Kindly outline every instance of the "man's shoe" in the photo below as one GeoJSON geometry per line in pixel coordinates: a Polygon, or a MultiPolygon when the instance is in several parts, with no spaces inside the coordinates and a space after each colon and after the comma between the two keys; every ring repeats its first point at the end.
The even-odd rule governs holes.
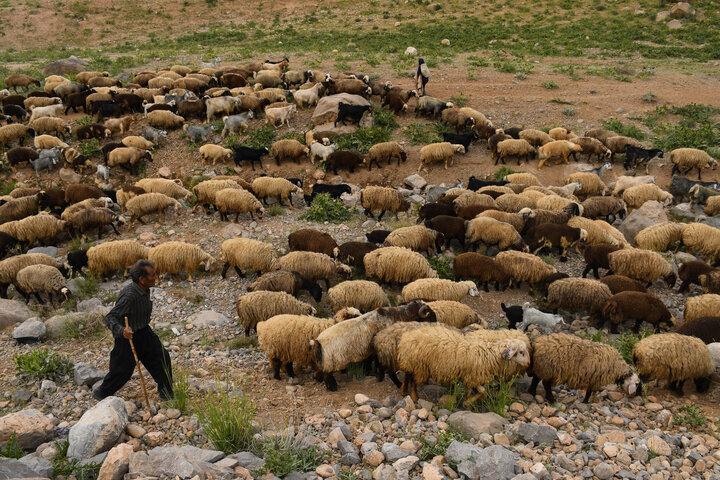
{"type": "Polygon", "coordinates": [[[103,395],[102,395],[98,388],[92,390],[92,395],[96,400],[101,401],[105,398],[107,398],[103,395]]]}

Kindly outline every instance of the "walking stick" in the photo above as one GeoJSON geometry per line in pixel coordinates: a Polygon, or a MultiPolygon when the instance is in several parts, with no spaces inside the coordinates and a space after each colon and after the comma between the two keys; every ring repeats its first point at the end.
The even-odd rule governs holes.
{"type": "MultiPolygon", "coordinates": [[[[148,411],[152,414],[152,408],[150,402],[141,368],[136,352],[133,341],[132,339],[128,339],[131,347],[134,358],[138,371],[144,396],[148,407],[148,411]]],[[[126,328],[130,328],[129,327],[128,317],[125,317],[125,322],[126,328]]]]}

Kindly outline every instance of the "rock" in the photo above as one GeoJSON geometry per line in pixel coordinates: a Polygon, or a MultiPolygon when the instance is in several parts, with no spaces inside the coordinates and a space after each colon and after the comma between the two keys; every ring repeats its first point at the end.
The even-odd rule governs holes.
{"type": "Polygon", "coordinates": [[[404,184],[410,188],[414,190],[415,189],[419,189],[419,190],[423,189],[427,185],[427,181],[423,177],[418,174],[412,174],[404,179],[404,184]]]}
{"type": "Polygon", "coordinates": [[[391,462],[395,462],[400,459],[412,455],[412,453],[406,450],[400,448],[399,446],[389,442],[387,442],[382,445],[381,451],[384,456],[386,461],[391,462]]]}
{"type": "Polygon", "coordinates": [[[109,311],[109,308],[104,306],[101,300],[97,298],[90,298],[82,301],[77,304],[77,312],[88,312],[93,313],[95,312],[104,315],[109,311]]]}
{"type": "Polygon", "coordinates": [[[33,395],[32,391],[22,388],[13,392],[11,396],[11,401],[16,404],[23,404],[29,402],[33,395]]]}
{"type": "Polygon", "coordinates": [[[464,460],[480,455],[483,449],[472,445],[454,440],[447,449],[445,456],[448,461],[455,463],[459,463],[464,460]]]}
{"type": "Polygon", "coordinates": [[[695,15],[695,11],[688,2],[678,2],[671,8],[670,12],[673,17],[678,18],[690,17],[695,15]]]}
{"type": "Polygon", "coordinates": [[[385,459],[384,455],[379,451],[375,450],[369,452],[363,456],[363,462],[376,467],[382,463],[385,459]]]}
{"type": "Polygon", "coordinates": [[[424,462],[422,470],[422,476],[423,480],[443,480],[443,476],[438,467],[428,462],[424,462]]]}
{"type": "Polygon", "coordinates": [[[315,470],[315,471],[319,476],[323,478],[327,478],[331,477],[335,475],[335,471],[332,466],[327,464],[325,464],[318,466],[315,470]]]}
{"type": "Polygon", "coordinates": [[[614,430],[607,433],[598,435],[595,440],[596,445],[602,447],[606,443],[626,443],[626,438],[625,434],[618,430],[614,430]]]}
{"type": "Polygon", "coordinates": [[[25,303],[16,300],[0,299],[0,330],[14,324],[21,323],[30,318],[35,317],[35,315],[28,307],[25,303]]]}
{"type": "Polygon", "coordinates": [[[98,369],[84,362],[79,362],[74,365],[74,378],[77,385],[81,386],[85,385],[92,386],[98,381],[103,379],[109,371],[98,369]]]}
{"type": "Polygon", "coordinates": [[[410,46],[408,47],[407,47],[404,53],[404,55],[409,56],[417,56],[418,53],[416,48],[411,46],[410,46]]]}
{"type": "Polygon", "coordinates": [[[507,420],[499,415],[491,412],[479,414],[467,411],[460,411],[452,413],[446,422],[459,431],[472,438],[478,439],[482,433],[494,434],[503,431],[504,425],[507,424],[507,420]]]}
{"type": "Polygon", "coordinates": [[[436,11],[441,9],[442,8],[441,4],[437,3],[432,3],[428,5],[427,8],[430,11],[436,11]]]}
{"type": "Polygon", "coordinates": [[[393,467],[398,471],[402,470],[409,471],[413,469],[419,462],[419,458],[416,456],[410,455],[412,456],[405,457],[393,463],[393,467]]]}
{"type": "Polygon", "coordinates": [[[81,72],[87,70],[88,62],[80,59],[72,54],[71,56],[66,59],[56,60],[46,65],[42,71],[47,75],[61,75],[76,74],[81,72]]]}
{"type": "MultiPolygon", "coordinates": [[[[312,124],[321,126],[314,129],[317,134],[322,136],[328,134],[327,128],[324,124],[335,121],[338,111],[338,104],[342,102],[347,104],[364,106],[371,105],[363,96],[341,93],[320,98],[311,119],[312,124]]],[[[335,133],[342,134],[345,132],[335,133]]]]}
{"type": "Polygon", "coordinates": [[[41,340],[46,334],[46,329],[44,324],[37,316],[26,320],[22,323],[18,325],[13,329],[12,336],[18,343],[27,343],[41,340]]]}
{"type": "Polygon", "coordinates": [[[608,464],[604,462],[601,462],[593,468],[593,474],[601,480],[606,480],[612,478],[614,474],[613,468],[608,464]]]}
{"type": "Polygon", "coordinates": [[[530,473],[534,476],[535,479],[540,480],[544,479],[548,476],[548,472],[544,464],[538,462],[533,465],[530,469],[530,473]]]}
{"type": "Polygon", "coordinates": [[[678,252],[674,254],[675,263],[678,265],[691,261],[697,260],[698,259],[694,256],[685,252],[682,252],[678,251],[678,252]]]}
{"type": "Polygon", "coordinates": [[[212,450],[205,450],[189,445],[179,447],[157,447],[147,452],[137,452],[130,454],[129,473],[133,478],[142,477],[178,477],[182,479],[190,479],[196,476],[228,480],[234,477],[232,470],[215,465],[212,463],[223,458],[224,453],[212,450]]]}
{"type": "Polygon", "coordinates": [[[458,473],[466,476],[472,480],[489,478],[501,480],[509,480],[515,476],[515,463],[520,459],[520,455],[509,450],[502,446],[494,445],[480,450],[469,459],[461,461],[457,469],[458,473]]]}
{"type": "Polygon", "coordinates": [[[619,450],[617,446],[611,445],[606,445],[603,449],[603,453],[609,458],[613,458],[617,456],[619,452],[619,450]]]}
{"type": "Polygon", "coordinates": [[[656,14],[655,21],[658,22],[662,22],[664,21],[671,16],[671,15],[670,11],[661,11],[656,14]]]}
{"type": "Polygon", "coordinates": [[[0,457],[0,480],[7,480],[25,478],[37,479],[40,475],[21,462],[21,461],[9,458],[0,457]]]}
{"type": "Polygon", "coordinates": [[[445,38],[441,40],[441,44],[445,46],[450,46],[450,40],[446,38],[445,38]]]}
{"type": "MultiPolygon", "coordinates": [[[[65,315],[56,315],[46,320],[45,319],[45,324],[47,335],[50,339],[55,339],[62,335],[66,330],[68,326],[77,323],[87,324],[96,316],[100,315],[96,313],[80,312],[73,312],[65,315]]],[[[68,282],[68,287],[72,293],[71,282],[68,282]]]]}
{"type": "Polygon", "coordinates": [[[694,221],[700,215],[703,213],[696,213],[691,204],[689,203],[681,203],[674,206],[670,209],[670,214],[678,220],[687,220],[694,221]]]}
{"type": "Polygon", "coordinates": [[[20,447],[24,450],[29,451],[33,451],[41,444],[49,441],[52,437],[54,425],[52,421],[38,410],[32,409],[28,409],[9,414],[0,418],[0,445],[5,445],[10,438],[14,435],[20,447]]]}
{"type": "Polygon", "coordinates": [[[358,448],[352,443],[346,440],[339,440],[337,443],[337,447],[341,454],[343,455],[350,453],[358,454],[359,452],[358,448]]]}
{"type": "Polygon", "coordinates": [[[138,424],[134,423],[128,423],[125,429],[126,433],[134,438],[142,438],[147,432],[143,427],[138,424]]]}
{"type": "Polygon", "coordinates": [[[261,470],[264,466],[264,460],[260,458],[249,452],[241,452],[230,456],[237,460],[240,466],[252,471],[255,470],[261,470]]]}
{"type": "Polygon", "coordinates": [[[347,439],[341,428],[334,428],[328,435],[326,439],[327,443],[334,448],[337,448],[339,442],[347,439]]]}
{"type": "Polygon", "coordinates": [[[158,175],[163,178],[167,179],[172,177],[172,173],[169,167],[162,167],[158,169],[158,175]]]}
{"type": "MultiPolygon", "coordinates": [[[[628,242],[634,243],[635,236],[643,229],[661,222],[643,214],[639,208],[631,212],[622,222],[618,229],[625,237],[628,242]]],[[[657,204],[659,205],[659,202],[652,201],[657,204]]]]}
{"type": "Polygon", "coordinates": [[[59,250],[57,247],[51,246],[42,246],[40,247],[35,247],[30,249],[25,253],[40,253],[45,254],[52,257],[56,257],[59,250]]]}
{"type": "Polygon", "coordinates": [[[681,21],[677,19],[675,19],[668,22],[667,25],[670,30],[674,30],[679,29],[683,27],[683,25],[681,21]]]}
{"type": "Polygon", "coordinates": [[[71,169],[64,168],[60,168],[59,173],[58,171],[61,182],[67,184],[80,183],[82,179],[82,176],[71,169]]]}
{"type": "Polygon", "coordinates": [[[44,458],[38,456],[34,454],[30,454],[23,457],[18,460],[31,470],[37,473],[37,476],[43,478],[53,478],[53,467],[50,461],[44,458]]]}
{"type": "Polygon", "coordinates": [[[222,326],[230,323],[230,320],[226,316],[212,310],[203,310],[190,316],[187,320],[187,322],[192,324],[196,327],[201,328],[206,328],[210,326],[222,326]]]}
{"type": "Polygon", "coordinates": [[[652,451],[659,455],[664,456],[670,456],[672,452],[671,447],[663,439],[656,435],[653,435],[647,439],[646,445],[648,450],[652,451]]]}
{"type": "Polygon", "coordinates": [[[632,212],[638,212],[644,216],[649,218],[657,223],[663,223],[668,221],[668,218],[664,208],[663,204],[657,201],[652,200],[646,202],[640,207],[632,212]]]}
{"type": "Polygon", "coordinates": [[[163,432],[156,431],[152,431],[154,432],[149,432],[143,437],[145,441],[147,446],[152,447],[157,447],[163,444],[164,436],[163,432]]]}
{"type": "Polygon", "coordinates": [[[128,471],[129,467],[130,456],[133,451],[132,446],[126,443],[115,446],[111,449],[101,467],[98,475],[97,480],[121,480],[128,471]]]}
{"type": "Polygon", "coordinates": [[[426,195],[426,200],[428,203],[435,202],[448,190],[452,187],[432,185],[434,186],[427,186],[425,191],[426,195]]]}
{"type": "Polygon", "coordinates": [[[128,417],[124,402],[120,397],[112,396],[103,400],[82,415],[80,419],[70,430],[68,438],[69,443],[67,456],[82,460],[106,451],[116,443],[123,432],[128,422],[128,417]]]}
{"type": "Polygon", "coordinates": [[[359,127],[366,128],[372,128],[374,125],[374,119],[371,112],[365,112],[361,118],[358,124],[359,127]]]}
{"type": "Polygon", "coordinates": [[[370,401],[369,397],[363,394],[359,393],[355,395],[354,399],[355,403],[359,406],[364,405],[370,401]]]}
{"type": "Polygon", "coordinates": [[[519,424],[518,431],[518,435],[526,441],[529,442],[533,442],[537,445],[543,443],[553,445],[554,441],[558,439],[557,433],[553,428],[546,426],[523,422],[519,424]]]}
{"type": "MultiPolygon", "coordinates": [[[[381,465],[373,471],[372,476],[373,480],[400,480],[404,477],[400,477],[396,471],[392,466],[385,464],[381,465]]],[[[407,479],[406,475],[403,479],[407,479]]]]}

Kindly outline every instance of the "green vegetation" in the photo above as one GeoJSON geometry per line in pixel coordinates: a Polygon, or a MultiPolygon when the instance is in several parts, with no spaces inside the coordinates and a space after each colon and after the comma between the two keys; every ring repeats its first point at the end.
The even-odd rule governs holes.
{"type": "Polygon", "coordinates": [[[641,141],[647,139],[647,134],[635,125],[627,124],[624,123],[618,119],[614,117],[608,120],[599,120],[603,127],[616,133],[623,136],[631,137],[641,141]]]}
{"type": "Polygon", "coordinates": [[[190,404],[191,400],[190,389],[191,389],[188,372],[180,368],[176,368],[172,373],[173,387],[172,385],[174,397],[168,403],[170,407],[179,410],[184,416],[190,412],[190,404]]]}
{"type": "Polygon", "coordinates": [[[313,471],[316,467],[330,458],[329,452],[322,451],[314,445],[308,447],[300,444],[300,442],[282,438],[277,438],[273,439],[268,439],[263,446],[265,465],[265,469],[271,472],[277,477],[284,477],[293,471],[300,472],[313,471]]]}
{"type": "Polygon", "coordinates": [[[444,279],[449,279],[454,280],[454,277],[452,269],[452,259],[447,257],[441,256],[435,256],[427,258],[430,265],[438,274],[439,278],[444,279]]]}
{"type": "Polygon", "coordinates": [[[28,454],[22,449],[17,441],[15,433],[12,433],[5,446],[0,445],[0,457],[2,457],[18,459],[28,454]]]}
{"type": "Polygon", "coordinates": [[[389,140],[393,130],[399,126],[393,113],[386,109],[376,106],[372,113],[373,123],[373,127],[361,127],[351,134],[339,136],[335,142],[340,150],[352,150],[365,154],[374,144],[385,142],[389,140]]]}
{"type": "Polygon", "coordinates": [[[272,217],[281,215],[284,213],[285,209],[278,204],[273,204],[266,209],[265,212],[267,215],[272,217]]]}
{"type": "Polygon", "coordinates": [[[720,143],[720,108],[711,105],[701,104],[690,104],[679,107],[665,105],[659,106],[641,121],[652,130],[652,140],[655,148],[659,148],[667,152],[677,148],[687,147],[704,149],[717,158],[720,158],[719,152],[712,148],[720,143]],[[665,121],[668,117],[679,117],[677,124],[665,121]]]}
{"type": "Polygon", "coordinates": [[[11,192],[17,187],[17,185],[13,180],[5,181],[0,179],[0,195],[7,195],[11,192]]]}
{"type": "Polygon", "coordinates": [[[103,154],[100,149],[100,144],[98,139],[94,138],[93,139],[85,140],[80,142],[78,148],[81,154],[88,158],[99,157],[103,154]]]}
{"type": "Polygon", "coordinates": [[[60,381],[71,375],[73,371],[73,365],[69,358],[63,356],[52,350],[46,350],[36,349],[28,353],[15,355],[14,359],[16,367],[16,371],[18,375],[24,375],[32,379],[38,380],[47,379],[56,381],[60,381]]]}
{"type": "Polygon", "coordinates": [[[461,93],[459,95],[455,95],[450,97],[451,102],[456,106],[459,107],[465,107],[468,103],[469,99],[465,94],[461,93]]]}
{"type": "Polygon", "coordinates": [[[689,405],[683,405],[677,409],[677,413],[673,417],[674,424],[685,424],[695,428],[704,426],[709,421],[700,407],[694,404],[689,405]]]}
{"type": "Polygon", "coordinates": [[[229,454],[250,449],[253,445],[253,437],[255,430],[252,424],[255,416],[256,408],[254,401],[244,394],[239,394],[224,386],[218,385],[217,390],[209,392],[196,402],[194,410],[208,438],[215,448],[229,454]]]}
{"type": "Polygon", "coordinates": [[[424,438],[418,439],[422,445],[418,455],[422,461],[429,461],[436,456],[441,455],[445,455],[447,449],[452,442],[456,440],[462,442],[468,439],[460,432],[449,428],[448,430],[442,431],[438,434],[436,443],[432,445],[424,438]]]}
{"type": "Polygon", "coordinates": [[[629,332],[625,332],[617,337],[614,344],[615,348],[619,351],[624,360],[630,365],[633,365],[632,356],[632,352],[633,348],[638,341],[653,334],[655,330],[647,330],[643,328],[640,335],[629,332]]]}
{"type": "Polygon", "coordinates": [[[76,120],[75,123],[79,126],[85,126],[94,123],[93,117],[88,115],[86,115],[76,120]]]}
{"type": "Polygon", "coordinates": [[[323,222],[327,221],[333,223],[341,223],[348,220],[353,213],[345,206],[341,200],[332,198],[329,194],[324,193],[315,196],[307,212],[301,215],[299,219],[317,222],[323,222]]]}
{"type": "Polygon", "coordinates": [[[559,86],[553,81],[546,81],[541,84],[542,87],[549,90],[554,89],[559,89],[559,86]]]}
{"type": "Polygon", "coordinates": [[[227,347],[231,350],[245,349],[250,348],[257,347],[258,343],[256,337],[240,335],[232,339],[227,342],[227,347]]]}
{"type": "Polygon", "coordinates": [[[78,480],[89,480],[96,478],[102,464],[100,463],[92,463],[82,464],[76,459],[67,457],[67,452],[69,444],[67,440],[56,442],[59,452],[57,456],[53,458],[51,462],[53,470],[52,474],[53,478],[60,476],[66,477],[73,476],[78,480]]]}
{"type": "Polygon", "coordinates": [[[572,105],[573,103],[573,102],[559,98],[554,98],[549,101],[552,103],[554,103],[566,105],[572,105]]]}
{"type": "Polygon", "coordinates": [[[493,412],[503,417],[507,416],[507,407],[515,401],[513,390],[514,383],[517,376],[514,376],[508,380],[501,377],[485,386],[486,394],[481,403],[482,410],[488,412],[493,412]]]}
{"type": "Polygon", "coordinates": [[[520,173],[513,170],[510,167],[506,166],[502,166],[494,173],[495,181],[502,181],[504,178],[506,176],[513,173],[520,173]]]}
{"type": "Polygon", "coordinates": [[[76,295],[77,298],[83,299],[92,297],[96,295],[98,291],[99,287],[99,277],[94,274],[86,274],[77,279],[78,285],[78,292],[76,295]]]}
{"type": "Polygon", "coordinates": [[[574,116],[575,114],[575,110],[573,109],[575,108],[569,107],[562,111],[563,115],[570,116],[574,116]]]}
{"type": "Polygon", "coordinates": [[[242,144],[248,147],[257,149],[265,147],[269,148],[275,139],[276,135],[276,129],[271,125],[264,125],[251,131],[249,131],[247,137],[242,142],[242,144]]]}
{"type": "Polygon", "coordinates": [[[656,96],[653,92],[649,92],[645,94],[641,97],[641,101],[648,103],[655,103],[656,101],[656,96]]]}

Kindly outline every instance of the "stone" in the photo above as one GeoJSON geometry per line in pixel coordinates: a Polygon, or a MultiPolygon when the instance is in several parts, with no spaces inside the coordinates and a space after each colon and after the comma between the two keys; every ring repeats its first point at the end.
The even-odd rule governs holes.
{"type": "Polygon", "coordinates": [[[404,470],[409,471],[413,469],[419,462],[419,457],[412,455],[411,456],[405,457],[393,463],[393,467],[397,470],[404,470]]]}
{"type": "Polygon", "coordinates": [[[464,460],[480,455],[482,448],[472,445],[454,440],[447,448],[445,456],[448,461],[455,463],[459,463],[464,460]]]}
{"type": "Polygon", "coordinates": [[[495,413],[489,412],[480,414],[467,411],[459,411],[451,414],[447,421],[448,424],[469,437],[478,439],[482,433],[487,433],[492,434],[501,432],[507,423],[506,419],[495,413]]]}
{"type": "Polygon", "coordinates": [[[65,184],[81,183],[82,176],[71,169],[65,168],[60,168],[58,173],[61,181],[65,184]]]}
{"type": "Polygon", "coordinates": [[[556,456],[555,460],[556,464],[568,471],[572,473],[576,471],[579,467],[573,461],[563,454],[556,456]]]}
{"type": "Polygon", "coordinates": [[[384,464],[379,466],[373,471],[372,476],[373,480],[403,480],[407,479],[407,475],[402,478],[395,469],[390,465],[384,464]]]}
{"type": "Polygon", "coordinates": [[[432,3],[428,5],[427,8],[430,11],[436,11],[441,9],[442,7],[442,5],[438,3],[432,3]]]}
{"type": "Polygon", "coordinates": [[[608,464],[604,462],[601,462],[593,468],[593,474],[601,480],[606,480],[612,478],[614,474],[613,468],[608,464]]]}
{"type": "Polygon", "coordinates": [[[672,452],[671,447],[663,439],[656,435],[653,435],[647,439],[646,445],[649,450],[654,452],[659,455],[664,456],[670,456],[672,452]]]}
{"type": "Polygon", "coordinates": [[[40,475],[20,461],[15,459],[0,457],[0,480],[7,480],[24,478],[37,479],[40,475]]]}
{"type": "Polygon", "coordinates": [[[370,401],[369,397],[363,394],[359,393],[355,395],[354,399],[355,403],[359,406],[364,405],[370,401]]]}
{"type": "Polygon", "coordinates": [[[404,179],[404,183],[408,188],[421,190],[427,186],[427,181],[423,177],[416,173],[409,176],[404,179]]]}
{"type": "Polygon", "coordinates": [[[143,437],[147,446],[152,447],[157,447],[163,445],[164,435],[162,432],[156,431],[152,431],[154,432],[149,432],[143,437]]]}
{"type": "Polygon", "coordinates": [[[679,29],[683,27],[683,25],[681,21],[677,19],[673,19],[667,23],[667,25],[670,30],[674,30],[679,29]]]}
{"type": "Polygon", "coordinates": [[[445,192],[452,187],[444,186],[433,185],[431,186],[427,186],[425,191],[426,195],[426,201],[429,203],[436,202],[445,192]]]}
{"type": "Polygon", "coordinates": [[[128,417],[124,402],[120,397],[112,396],[106,398],[84,413],[80,419],[70,430],[68,438],[69,444],[66,456],[82,460],[89,458],[99,453],[104,452],[116,444],[128,423],[128,417]]]}
{"type": "Polygon", "coordinates": [[[146,434],[146,430],[140,425],[135,423],[128,423],[125,429],[127,434],[134,438],[142,438],[146,434]]]}
{"type": "Polygon", "coordinates": [[[558,439],[557,433],[553,428],[546,426],[523,422],[519,424],[518,431],[518,435],[526,441],[529,442],[533,442],[537,445],[543,443],[553,445],[554,441],[558,439]]]}
{"type": "Polygon", "coordinates": [[[323,478],[327,478],[331,477],[335,475],[335,472],[331,465],[325,464],[318,466],[315,470],[315,471],[319,476],[323,478]]]}
{"type": "MultiPolygon", "coordinates": [[[[47,335],[50,339],[56,339],[64,333],[69,325],[77,323],[86,324],[97,314],[85,312],[72,312],[65,315],[56,315],[45,320],[45,324],[47,335]]],[[[73,292],[72,282],[68,282],[68,287],[74,295],[77,292],[73,292]]]]}
{"type": "Polygon", "coordinates": [[[49,63],[44,67],[43,72],[47,75],[61,75],[76,74],[87,70],[88,62],[80,59],[74,55],[72,55],[66,59],[57,60],[49,63]]]}
{"type": "Polygon", "coordinates": [[[342,456],[349,453],[353,453],[355,454],[359,453],[358,448],[352,443],[346,440],[339,440],[337,443],[337,447],[342,456]]]}
{"type": "Polygon", "coordinates": [[[702,213],[696,213],[691,204],[692,203],[681,203],[674,206],[670,209],[670,214],[678,220],[688,220],[692,221],[696,220],[702,213]]]}
{"type": "Polygon", "coordinates": [[[338,413],[341,418],[346,418],[352,415],[352,411],[349,409],[342,409],[338,410],[338,413]]]}
{"type": "Polygon", "coordinates": [[[408,46],[405,51],[404,54],[404,55],[409,56],[417,56],[418,53],[416,48],[411,46],[408,46]]]}
{"type": "Polygon", "coordinates": [[[445,38],[441,40],[441,44],[445,46],[450,46],[451,43],[449,39],[445,38]]]}
{"type": "Polygon", "coordinates": [[[35,247],[30,249],[25,253],[41,253],[52,257],[56,257],[59,251],[58,247],[50,246],[43,246],[39,247],[35,247]]]}
{"type": "Polygon", "coordinates": [[[655,200],[651,200],[646,202],[640,207],[632,211],[637,212],[653,220],[657,223],[663,223],[669,221],[663,204],[655,200]]]}
{"type": "Polygon", "coordinates": [[[518,402],[514,402],[510,405],[509,410],[511,413],[522,414],[526,411],[524,405],[518,402]]]}
{"type": "MultiPolygon", "coordinates": [[[[354,95],[345,93],[341,93],[320,98],[312,116],[311,121],[316,127],[314,130],[319,136],[327,135],[329,131],[326,126],[322,125],[333,121],[330,125],[334,128],[334,124],[338,111],[338,105],[340,102],[352,105],[366,106],[370,105],[369,101],[359,95],[354,95]],[[323,128],[317,127],[321,125],[323,128]]],[[[353,131],[356,129],[353,126],[353,131]]]]}
{"type": "Polygon", "coordinates": [[[260,458],[249,452],[242,452],[232,455],[232,458],[236,459],[240,466],[252,471],[255,470],[259,470],[264,467],[264,460],[260,458]]]}
{"type": "Polygon", "coordinates": [[[544,464],[538,462],[538,463],[533,464],[531,468],[530,467],[530,472],[537,480],[541,480],[547,477],[549,473],[548,472],[544,464]]]}
{"type": "Polygon", "coordinates": [[[176,409],[168,409],[166,412],[166,416],[170,419],[175,419],[179,418],[182,414],[180,410],[176,409]]]}
{"type": "Polygon", "coordinates": [[[53,468],[52,463],[48,460],[44,458],[40,457],[35,454],[31,454],[23,457],[18,460],[31,470],[37,473],[37,476],[43,478],[52,478],[53,468]]]}
{"type": "Polygon", "coordinates": [[[54,426],[53,422],[47,417],[39,411],[34,409],[28,409],[6,415],[0,418],[0,445],[5,445],[10,438],[14,435],[18,444],[23,450],[32,451],[36,449],[39,445],[48,441],[52,438],[54,426]]]}
{"type": "Polygon", "coordinates": [[[224,458],[224,453],[212,450],[205,450],[188,445],[181,447],[157,447],[147,452],[135,452],[131,454],[128,473],[132,478],[143,477],[178,477],[182,479],[190,479],[196,476],[226,480],[230,480],[234,475],[231,469],[214,465],[213,462],[224,458]]]}
{"type": "Polygon", "coordinates": [[[458,473],[466,476],[472,480],[489,478],[501,480],[509,480],[515,476],[515,463],[520,460],[520,455],[502,446],[494,445],[480,450],[469,459],[461,461],[457,468],[458,473]]]}
{"type": "Polygon", "coordinates": [[[85,385],[92,386],[98,381],[103,379],[109,371],[98,369],[84,362],[77,362],[74,366],[74,378],[77,385],[81,386],[85,385]]]}
{"type": "MultiPolygon", "coordinates": [[[[636,235],[643,229],[668,220],[666,215],[664,220],[659,220],[660,215],[654,211],[655,205],[654,205],[641,212],[642,207],[633,211],[626,217],[618,228],[618,229],[625,237],[628,242],[633,242],[636,235]]],[[[643,207],[649,203],[657,204],[662,209],[662,205],[658,202],[652,201],[644,203],[643,207]]]]}
{"type": "Polygon", "coordinates": [[[23,404],[29,402],[33,395],[33,392],[27,389],[22,388],[13,392],[11,396],[11,401],[16,404],[23,404]]]}
{"type": "Polygon", "coordinates": [[[385,459],[384,455],[379,451],[375,450],[369,452],[363,456],[363,462],[373,466],[377,466],[381,464],[385,459]]]}
{"type": "Polygon", "coordinates": [[[425,462],[422,468],[422,476],[423,480],[443,480],[443,476],[439,468],[431,463],[425,462]]]}
{"type": "Polygon", "coordinates": [[[133,447],[125,442],[114,447],[109,451],[107,456],[100,469],[97,480],[121,480],[128,471],[129,467],[130,456],[133,451],[133,447]]]}
{"type": "Polygon", "coordinates": [[[695,11],[688,2],[678,2],[671,8],[670,12],[673,17],[677,18],[681,18],[693,16],[695,13],[695,11]]]}
{"type": "Polygon", "coordinates": [[[35,317],[35,315],[28,307],[25,303],[16,300],[0,299],[0,330],[12,325],[18,324],[23,322],[30,318],[35,317]]]}
{"type": "Polygon", "coordinates": [[[664,21],[671,16],[671,12],[669,11],[661,11],[656,14],[655,21],[658,22],[662,22],[664,21]]]}
{"type": "Polygon", "coordinates": [[[46,329],[44,324],[37,316],[26,320],[13,329],[12,336],[18,343],[27,343],[41,340],[46,334],[46,329]]]}
{"type": "Polygon", "coordinates": [[[617,456],[619,452],[619,450],[617,446],[611,445],[605,445],[607,446],[603,447],[603,451],[608,458],[613,458],[617,456]]]}
{"type": "Polygon", "coordinates": [[[78,303],[76,307],[78,312],[89,312],[91,313],[96,312],[105,315],[109,310],[109,308],[104,306],[101,300],[97,298],[89,298],[91,299],[84,300],[78,303]]]}
{"type": "Polygon", "coordinates": [[[206,328],[210,326],[221,326],[229,324],[230,320],[223,314],[210,310],[203,310],[190,316],[187,320],[187,322],[192,324],[198,328],[206,328]]]}
{"type": "Polygon", "coordinates": [[[167,179],[172,177],[172,173],[169,167],[162,167],[158,169],[158,175],[163,178],[167,179]]]}
{"type": "Polygon", "coordinates": [[[326,439],[327,443],[334,448],[337,448],[339,441],[344,440],[346,441],[347,439],[341,428],[334,428],[328,435],[326,439]]]}
{"type": "Polygon", "coordinates": [[[412,455],[412,452],[402,449],[399,446],[389,442],[385,442],[381,447],[381,451],[385,458],[385,460],[392,463],[402,458],[412,455]]]}
{"type": "Polygon", "coordinates": [[[606,443],[615,443],[620,444],[626,442],[626,437],[624,433],[618,430],[613,430],[603,434],[598,435],[595,439],[595,444],[601,447],[606,443]]]}

